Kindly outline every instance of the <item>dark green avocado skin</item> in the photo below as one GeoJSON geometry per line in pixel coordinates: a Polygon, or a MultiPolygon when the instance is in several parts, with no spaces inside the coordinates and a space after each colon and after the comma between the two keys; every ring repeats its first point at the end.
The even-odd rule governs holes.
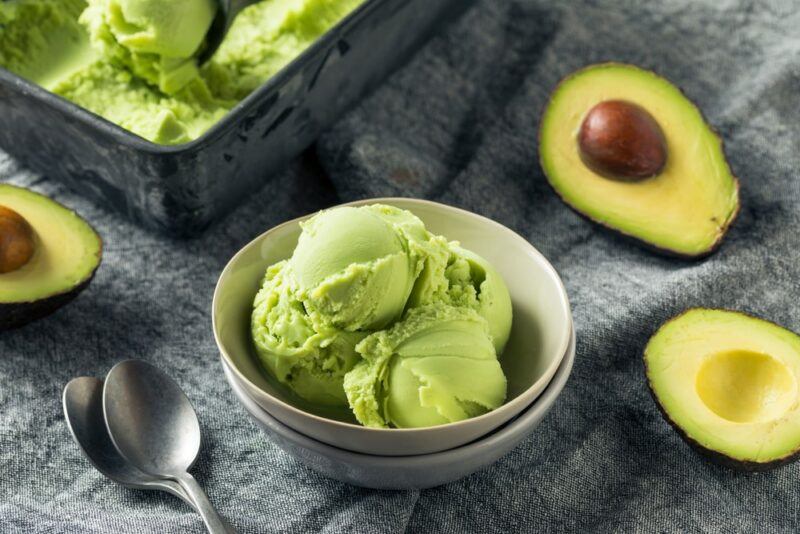
{"type": "MultiPolygon", "coordinates": [[[[667,258],[686,261],[697,261],[705,259],[709,257],[718,251],[728,231],[738,217],[741,208],[738,204],[736,210],[731,217],[728,224],[713,245],[704,251],[694,255],[688,255],[664,248],[611,227],[601,221],[596,220],[573,206],[563,198],[549,180],[546,180],[550,188],[563,203],[574,213],[584,220],[598,226],[601,230],[625,243],[630,243],[640,248],[654,253],[667,258]]],[[[737,192],[740,186],[737,179],[736,184],[737,192]]]]}
{"type": "Polygon", "coordinates": [[[706,448],[685,433],[682,428],[675,423],[661,405],[656,396],[648,379],[648,389],[661,415],[688,445],[697,453],[701,456],[717,464],[730,469],[747,472],[759,472],[768,471],[795,461],[800,458],[800,450],[796,451],[788,456],[768,462],[758,462],[736,459],[721,453],[706,448]]]}
{"type": "MultiPolygon", "coordinates": [[[[766,462],[756,462],[749,460],[737,459],[705,447],[685,433],[683,429],[673,421],[661,404],[653,389],[649,376],[646,357],[642,356],[645,368],[645,376],[649,392],[663,418],[694,451],[703,457],[721,466],[735,470],[747,472],[759,472],[768,471],[793,462],[800,459],[800,448],[785,457],[766,462]]],[[[741,311],[717,308],[719,310],[738,314],[750,318],[754,318],[768,322],[773,322],[741,311]]],[[[658,327],[657,331],[667,324],[677,319],[688,312],[697,309],[693,307],[687,309],[668,320],[658,327]]]]}
{"type": "Polygon", "coordinates": [[[5,331],[21,327],[53,313],[76,298],[81,292],[87,288],[93,279],[96,272],[96,268],[91,275],[83,282],[72,289],[62,293],[31,302],[4,304],[0,304],[0,331],[5,331]]]}

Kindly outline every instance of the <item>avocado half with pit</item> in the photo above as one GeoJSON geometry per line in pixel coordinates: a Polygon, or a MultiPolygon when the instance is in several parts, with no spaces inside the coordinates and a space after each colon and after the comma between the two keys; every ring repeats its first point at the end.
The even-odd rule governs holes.
{"type": "Polygon", "coordinates": [[[0,330],[15,328],[52,313],[75,298],[91,281],[101,260],[102,243],[100,237],[85,220],[64,206],[38,193],[6,184],[0,184],[0,330]]]}
{"type": "Polygon", "coordinates": [[[569,76],[555,89],[541,121],[539,139],[540,162],[550,184],[568,205],[589,219],[666,254],[692,258],[708,255],[718,247],[739,210],[739,188],[726,160],[720,139],[706,122],[697,107],[673,84],[652,72],[628,64],[608,63],[588,67],[569,76]]]}
{"type": "Polygon", "coordinates": [[[800,336],[774,323],[737,312],[712,309],[691,309],[664,324],[649,341],[645,350],[644,359],[650,388],[664,416],[688,443],[712,459],[731,467],[747,470],[765,470],[796,459],[800,450],[800,336]]]}

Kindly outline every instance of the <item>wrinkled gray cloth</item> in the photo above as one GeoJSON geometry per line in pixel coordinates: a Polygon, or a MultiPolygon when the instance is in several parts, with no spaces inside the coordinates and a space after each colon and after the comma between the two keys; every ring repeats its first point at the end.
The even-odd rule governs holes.
{"type": "Polygon", "coordinates": [[[691,451],[660,417],[645,385],[641,355],[644,343],[662,321],[692,305],[745,309],[800,332],[800,181],[800,10],[797,2],[675,0],[648,3],[625,0],[557,2],[483,0],[447,29],[318,142],[316,159],[307,155],[200,239],[180,242],[153,235],[0,157],[1,180],[34,188],[76,208],[98,227],[106,242],[104,262],[91,288],[69,307],[32,327],[0,335],[0,532],[202,532],[199,517],[174,497],[120,488],[95,472],[70,440],[61,412],[60,391],[69,378],[84,374],[101,376],[119,359],[135,357],[153,361],[177,378],[195,404],[205,430],[205,446],[195,472],[220,510],[240,532],[500,532],[526,531],[631,532],[790,532],[798,530],[800,463],[763,474],[740,474],[709,464],[691,451]],[[230,256],[253,236],[286,219],[346,200],[379,195],[420,196],[458,205],[493,218],[523,234],[551,260],[564,279],[573,303],[579,354],[570,382],[553,410],[533,436],[492,467],[448,486],[417,492],[386,492],[361,489],[323,478],[284,454],[251,423],[223,380],[208,314],[216,277],[230,256]],[[548,94],[561,77],[586,64],[608,60],[626,61],[653,68],[680,85],[724,136],[731,165],[742,182],[742,212],[721,250],[708,260],[696,263],[659,258],[578,218],[550,192],[537,161],[536,128],[548,94]]]}

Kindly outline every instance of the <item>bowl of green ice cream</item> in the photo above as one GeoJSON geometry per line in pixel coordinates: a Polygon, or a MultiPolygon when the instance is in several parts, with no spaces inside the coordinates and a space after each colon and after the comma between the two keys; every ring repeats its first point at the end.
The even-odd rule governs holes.
{"type": "Polygon", "coordinates": [[[452,449],[493,431],[531,405],[551,380],[566,351],[571,333],[571,316],[567,297],[556,271],[524,238],[488,219],[450,206],[414,199],[377,199],[347,204],[280,225],[254,240],[234,257],[220,276],[213,304],[214,331],[225,367],[254,402],[276,419],[307,436],[344,449],[376,455],[414,455],[452,449]]]}
{"type": "Polygon", "coordinates": [[[533,432],[555,404],[569,377],[575,358],[574,330],[571,343],[555,375],[536,402],[496,430],[468,444],[444,451],[428,454],[409,456],[379,456],[353,452],[330,446],[305,436],[281,423],[257,405],[238,382],[232,378],[232,373],[226,368],[225,375],[235,396],[251,419],[264,431],[265,437],[296,459],[322,475],[354,485],[371,488],[397,490],[429,488],[457,480],[492,464],[508,453],[533,432]]]}

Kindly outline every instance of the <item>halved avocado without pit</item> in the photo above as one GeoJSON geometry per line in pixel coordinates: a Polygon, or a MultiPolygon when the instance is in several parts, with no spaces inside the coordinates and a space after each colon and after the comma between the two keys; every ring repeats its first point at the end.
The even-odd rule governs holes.
{"type": "Polygon", "coordinates": [[[89,285],[101,261],[102,245],[100,237],[85,220],[64,206],[40,194],[8,184],[0,184],[0,330],[15,328],[50,314],[69,302],[89,285]]]}
{"type": "Polygon", "coordinates": [[[652,72],[627,64],[607,63],[587,67],[565,78],[554,91],[542,118],[539,133],[540,163],[551,186],[570,207],[589,219],[665,254],[690,258],[705,257],[718,247],[739,209],[739,188],[726,160],[720,139],[707,123],[696,106],[673,84],[652,72]]]}
{"type": "Polygon", "coordinates": [[[664,324],[651,338],[645,350],[644,359],[649,387],[665,418],[689,444],[712,459],[730,467],[746,470],[764,470],[795,460],[800,452],[800,336],[774,323],[734,311],[698,308],[689,310],[664,324]]]}

